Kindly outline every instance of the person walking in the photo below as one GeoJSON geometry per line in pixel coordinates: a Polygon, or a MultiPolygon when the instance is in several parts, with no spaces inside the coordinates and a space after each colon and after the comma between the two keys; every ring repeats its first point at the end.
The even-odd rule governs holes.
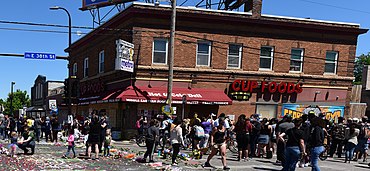
{"type": "Polygon", "coordinates": [[[350,163],[350,162],[353,158],[354,151],[356,146],[358,143],[357,137],[359,134],[359,129],[356,128],[356,123],[351,123],[349,129],[348,127],[345,131],[345,135],[347,142],[345,145],[345,163],[350,163]]]}
{"type": "Polygon", "coordinates": [[[149,157],[149,162],[154,162],[153,158],[153,154],[156,147],[156,142],[158,142],[159,136],[159,129],[157,126],[158,122],[156,119],[152,119],[150,122],[150,126],[147,130],[146,143],[146,147],[147,149],[144,155],[144,159],[143,157],[144,162],[146,162],[146,158],[149,157]]]}
{"type": "Polygon", "coordinates": [[[223,165],[223,169],[225,170],[229,170],[230,169],[227,165],[226,160],[226,144],[225,142],[226,130],[224,117],[220,117],[218,120],[218,126],[216,127],[214,127],[211,137],[211,145],[212,149],[211,153],[208,157],[203,167],[214,167],[210,164],[210,160],[217,154],[218,150],[221,152],[221,160],[223,165]]]}
{"type": "Polygon", "coordinates": [[[183,134],[182,135],[182,130],[181,126],[182,122],[181,118],[177,117],[176,117],[173,123],[172,125],[171,123],[170,134],[170,140],[172,147],[173,151],[172,158],[172,165],[176,166],[178,164],[176,160],[177,157],[180,151],[180,147],[184,145],[183,134]]]}
{"type": "Polygon", "coordinates": [[[320,169],[318,163],[319,159],[319,155],[325,150],[323,145],[324,143],[325,133],[322,126],[323,124],[321,123],[320,125],[320,122],[325,122],[325,121],[319,118],[316,118],[312,121],[311,126],[310,139],[309,143],[311,148],[310,154],[311,164],[312,171],[320,171],[320,169]]]}
{"type": "MultiPolygon", "coordinates": [[[[301,154],[303,155],[307,155],[305,149],[304,137],[303,139],[304,132],[303,131],[299,129],[302,123],[302,119],[298,118],[300,119],[295,119],[293,122],[295,127],[287,130],[286,133],[281,133],[287,135],[288,139],[286,143],[285,153],[286,159],[284,163],[283,170],[281,171],[295,171],[296,165],[299,160],[301,156],[301,154]]],[[[280,140],[278,141],[285,141],[282,137],[285,135],[280,135],[280,140]]]]}
{"type": "Polygon", "coordinates": [[[72,150],[73,154],[73,158],[77,157],[76,156],[75,149],[75,140],[74,133],[74,129],[69,129],[69,133],[67,141],[68,143],[68,148],[67,152],[63,155],[63,158],[67,158],[68,157],[71,150],[72,150]]]}

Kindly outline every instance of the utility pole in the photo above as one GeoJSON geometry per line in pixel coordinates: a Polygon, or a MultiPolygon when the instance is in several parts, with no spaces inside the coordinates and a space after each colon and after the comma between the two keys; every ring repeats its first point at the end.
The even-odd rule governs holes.
{"type": "Polygon", "coordinates": [[[11,82],[11,88],[10,103],[10,116],[13,116],[13,87],[15,83],[16,82],[11,82]]]}
{"type": "Polygon", "coordinates": [[[172,96],[173,78],[173,73],[174,55],[174,48],[175,34],[176,16],[176,0],[171,0],[172,4],[172,10],[171,21],[170,40],[170,50],[168,62],[169,71],[168,72],[168,84],[167,101],[169,106],[172,107],[172,96]]]}

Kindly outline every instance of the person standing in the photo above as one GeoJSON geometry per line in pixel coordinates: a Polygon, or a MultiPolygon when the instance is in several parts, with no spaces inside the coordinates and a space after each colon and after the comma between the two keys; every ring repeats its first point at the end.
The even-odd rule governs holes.
{"type": "Polygon", "coordinates": [[[251,130],[252,132],[252,127],[250,123],[248,124],[247,125],[246,116],[243,114],[239,116],[237,122],[236,122],[234,131],[236,132],[236,138],[238,146],[238,156],[237,160],[239,161],[244,158],[245,159],[249,158],[248,157],[248,149],[250,137],[249,137],[251,130]]]}
{"type": "Polygon", "coordinates": [[[158,124],[156,119],[152,119],[150,122],[150,126],[147,131],[146,141],[146,145],[147,149],[144,155],[144,160],[146,163],[146,159],[149,155],[149,162],[154,162],[153,158],[153,154],[156,147],[156,142],[158,142],[159,136],[159,128],[157,127],[157,123],[158,124]]]}
{"type": "Polygon", "coordinates": [[[310,155],[312,171],[320,171],[319,164],[318,166],[319,155],[325,150],[323,145],[324,143],[325,134],[321,123],[320,125],[320,122],[325,122],[325,121],[319,118],[315,118],[311,124],[310,140],[309,143],[311,148],[310,155]]]}
{"type": "MultiPolygon", "coordinates": [[[[283,170],[281,171],[295,171],[296,165],[299,160],[301,156],[301,154],[303,155],[307,155],[305,149],[304,136],[303,138],[304,132],[298,128],[302,125],[302,119],[299,118],[294,120],[294,126],[296,127],[287,130],[286,133],[282,133],[287,135],[288,139],[286,143],[285,153],[286,159],[284,163],[283,170]]],[[[283,135],[279,135],[280,139],[279,141],[285,141],[282,137],[284,136],[283,135]]]]}
{"type": "Polygon", "coordinates": [[[356,146],[358,143],[357,137],[359,134],[359,129],[356,128],[356,123],[351,123],[349,129],[348,127],[345,131],[345,135],[347,142],[345,145],[345,163],[350,163],[350,162],[353,158],[354,150],[356,146]]]}
{"type": "MultiPolygon", "coordinates": [[[[258,138],[258,149],[257,151],[258,157],[264,157],[262,156],[266,155],[266,149],[267,148],[270,141],[270,136],[272,132],[272,128],[267,119],[268,118],[263,118],[261,124],[261,129],[260,134],[258,138]]],[[[267,149],[267,150],[271,150],[269,149],[267,149]]]]}
{"type": "Polygon", "coordinates": [[[181,124],[182,124],[182,122],[181,118],[177,117],[174,120],[173,124],[171,124],[170,133],[170,141],[173,149],[172,160],[172,165],[176,166],[178,164],[176,161],[176,159],[180,151],[180,147],[185,144],[184,143],[181,124]]]}
{"type": "Polygon", "coordinates": [[[101,126],[101,131],[99,147],[99,151],[101,154],[102,150],[102,147],[104,147],[104,142],[106,135],[106,134],[108,127],[108,121],[107,123],[105,112],[101,118],[100,122],[101,126]]]}
{"type": "Polygon", "coordinates": [[[218,151],[218,149],[221,153],[221,160],[223,165],[223,169],[225,170],[229,170],[230,169],[227,165],[226,160],[226,145],[225,140],[226,134],[226,130],[224,117],[220,117],[219,119],[218,117],[218,126],[213,129],[211,137],[211,145],[212,149],[211,153],[208,157],[203,167],[214,167],[210,164],[210,160],[215,156],[218,151]]]}
{"type": "Polygon", "coordinates": [[[57,136],[60,129],[60,124],[59,124],[57,116],[54,114],[53,114],[50,123],[51,121],[51,126],[52,132],[53,142],[54,140],[56,144],[58,141],[58,136],[57,136]]]}
{"type": "Polygon", "coordinates": [[[332,140],[331,146],[330,148],[330,152],[329,156],[332,157],[333,157],[335,152],[337,152],[338,157],[341,158],[342,156],[342,151],[345,138],[345,135],[346,125],[343,124],[344,118],[342,117],[338,117],[338,122],[333,128],[331,132],[332,140]]]}
{"type": "Polygon", "coordinates": [[[41,128],[42,124],[41,119],[39,114],[37,114],[34,124],[36,136],[36,141],[39,142],[40,140],[41,128]]]}
{"type": "Polygon", "coordinates": [[[286,131],[294,127],[294,124],[292,123],[292,119],[291,115],[285,115],[282,120],[281,123],[278,124],[276,128],[277,142],[277,163],[281,162],[282,166],[284,166],[284,163],[286,159],[285,153],[285,149],[287,137],[285,136],[286,131]]]}
{"type": "Polygon", "coordinates": [[[92,122],[90,124],[90,129],[88,139],[87,141],[88,147],[87,151],[88,159],[98,160],[99,158],[99,147],[101,131],[101,126],[99,122],[99,120],[97,116],[95,116],[92,118],[92,122]],[[95,158],[91,158],[91,155],[92,147],[94,147],[95,153],[95,158]]]}

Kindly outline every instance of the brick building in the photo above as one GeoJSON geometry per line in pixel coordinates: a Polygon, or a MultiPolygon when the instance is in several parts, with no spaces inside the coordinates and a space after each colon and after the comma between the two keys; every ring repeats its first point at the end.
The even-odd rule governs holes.
{"type": "MultiPolygon", "coordinates": [[[[249,115],[256,112],[268,118],[291,114],[296,117],[309,111],[328,113],[327,117],[343,116],[349,112],[350,97],[357,40],[359,35],[368,32],[357,24],[267,15],[260,14],[261,8],[251,12],[222,11],[187,7],[177,7],[174,65],[174,104],[177,115],[182,113],[181,97],[186,93],[185,117],[191,117],[195,111],[204,117],[212,113],[225,113],[235,118],[242,113],[249,115]]],[[[171,6],[136,3],[136,2],[73,44],[70,49],[71,63],[71,72],[79,81],[79,105],[76,109],[77,114],[86,115],[94,109],[104,111],[109,114],[112,126],[127,131],[134,127],[135,120],[142,115],[150,117],[160,113],[166,99],[165,94],[167,90],[169,37],[171,6]],[[117,54],[116,40],[123,40],[134,44],[134,73],[115,69],[117,54]]]]}

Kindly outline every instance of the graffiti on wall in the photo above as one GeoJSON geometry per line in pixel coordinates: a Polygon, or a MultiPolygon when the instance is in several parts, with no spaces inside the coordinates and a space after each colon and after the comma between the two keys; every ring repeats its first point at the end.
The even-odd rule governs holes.
{"type": "Polygon", "coordinates": [[[282,107],[282,117],[288,114],[292,116],[294,118],[298,118],[302,116],[304,114],[314,113],[317,117],[320,113],[324,113],[326,117],[326,119],[331,120],[335,120],[339,117],[343,117],[344,115],[344,106],[314,106],[308,105],[288,104],[284,104],[282,107]]]}

